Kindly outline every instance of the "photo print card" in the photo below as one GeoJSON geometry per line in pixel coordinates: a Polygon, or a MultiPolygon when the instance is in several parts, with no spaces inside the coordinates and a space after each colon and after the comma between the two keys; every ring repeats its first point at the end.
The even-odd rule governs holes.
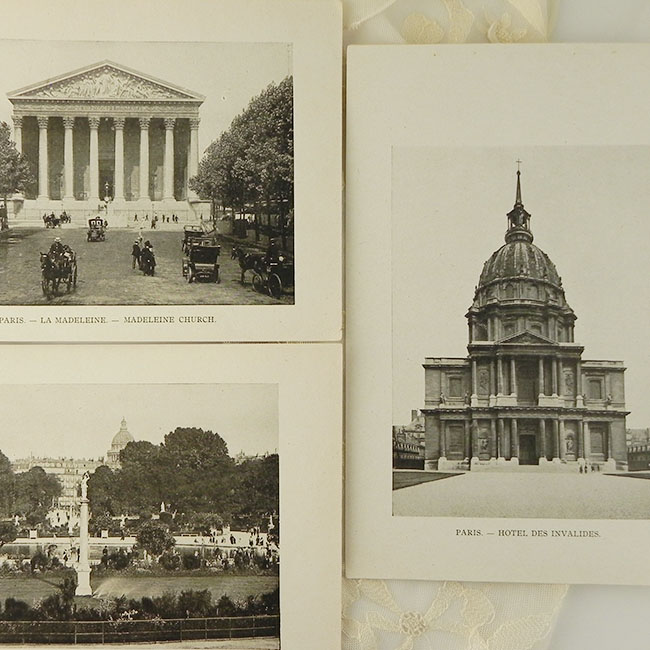
{"type": "Polygon", "coordinates": [[[136,7],[124,0],[111,5],[111,14],[129,19],[105,21],[98,11],[79,12],[76,2],[65,0],[46,12],[40,0],[5,5],[5,24],[12,37],[0,43],[2,78],[0,93],[0,149],[8,162],[0,182],[0,341],[234,341],[339,340],[341,332],[342,269],[341,216],[341,10],[338,2],[238,1],[143,2],[136,7]]]}
{"type": "Polygon", "coordinates": [[[176,345],[136,346],[4,346],[0,418],[0,642],[7,644],[128,644],[167,642],[232,649],[301,650],[309,637],[310,648],[329,650],[340,642],[342,528],[341,347],[335,344],[295,345],[176,345]],[[317,384],[303,379],[316,366],[329,368],[317,384]],[[314,464],[316,471],[304,472],[306,461],[314,464]]]}
{"type": "Polygon", "coordinates": [[[351,48],[348,64],[348,285],[346,573],[352,577],[579,583],[650,584],[650,573],[635,556],[650,542],[650,415],[644,395],[648,385],[648,349],[644,343],[650,298],[647,245],[650,229],[643,213],[650,200],[650,135],[644,118],[650,108],[646,79],[650,58],[648,46],[529,46],[506,47],[351,48]]]}

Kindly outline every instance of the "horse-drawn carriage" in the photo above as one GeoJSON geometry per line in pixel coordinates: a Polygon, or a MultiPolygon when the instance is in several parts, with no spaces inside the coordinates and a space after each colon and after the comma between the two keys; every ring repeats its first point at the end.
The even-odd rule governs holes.
{"type": "Polygon", "coordinates": [[[267,293],[274,298],[278,299],[282,296],[286,289],[294,287],[294,259],[286,253],[282,253],[276,256],[267,256],[264,269],[256,271],[253,277],[252,283],[255,290],[261,293],[267,293]]]}
{"type": "Polygon", "coordinates": [[[208,237],[195,238],[189,243],[185,250],[182,261],[182,268],[183,276],[187,278],[188,283],[192,283],[195,280],[205,280],[217,283],[221,282],[218,259],[222,248],[217,243],[213,236],[208,237]]]}
{"type": "Polygon", "coordinates": [[[55,246],[47,253],[40,252],[41,278],[41,286],[44,295],[49,299],[54,295],[58,294],[60,286],[63,283],[66,287],[67,293],[76,288],[78,271],[77,265],[76,254],[66,245],[55,246]]]}
{"type": "Polygon", "coordinates": [[[105,241],[105,233],[106,225],[104,221],[101,217],[96,217],[88,220],[88,224],[87,239],[88,242],[99,241],[105,241]]]}

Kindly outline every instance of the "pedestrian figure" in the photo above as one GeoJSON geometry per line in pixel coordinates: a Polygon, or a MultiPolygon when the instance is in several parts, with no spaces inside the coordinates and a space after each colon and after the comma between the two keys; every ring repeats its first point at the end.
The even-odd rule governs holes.
{"type": "Polygon", "coordinates": [[[138,268],[140,268],[140,260],[141,252],[140,245],[138,239],[136,239],[133,244],[132,249],[132,268],[135,269],[137,264],[138,268]]]}
{"type": "Polygon", "coordinates": [[[134,222],[137,222],[138,221],[138,217],[137,212],[134,217],[134,222]]]}

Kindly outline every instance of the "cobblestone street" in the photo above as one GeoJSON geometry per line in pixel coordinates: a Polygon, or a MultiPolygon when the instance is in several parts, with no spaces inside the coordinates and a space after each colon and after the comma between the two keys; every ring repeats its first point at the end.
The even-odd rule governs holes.
{"type": "Polygon", "coordinates": [[[132,268],[131,247],[138,232],[130,229],[107,230],[105,242],[87,242],[85,228],[65,227],[55,229],[13,228],[0,236],[0,305],[108,305],[227,304],[234,305],[271,304],[293,304],[293,294],[287,293],[279,301],[254,291],[251,284],[252,272],[247,272],[245,285],[240,284],[240,269],[236,260],[231,260],[231,243],[222,241],[220,262],[221,283],[199,282],[188,284],[181,271],[181,243],[183,236],[182,231],[166,231],[144,230],[142,236],[153,244],[157,263],[155,277],[146,277],[141,271],[132,268]],[[57,235],[77,253],[78,281],[76,291],[66,294],[63,285],[59,295],[48,301],[42,292],[39,253],[47,251],[57,235]]]}

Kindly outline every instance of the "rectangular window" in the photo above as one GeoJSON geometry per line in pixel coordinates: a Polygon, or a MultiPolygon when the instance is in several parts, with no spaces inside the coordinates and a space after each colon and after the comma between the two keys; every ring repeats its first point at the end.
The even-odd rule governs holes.
{"type": "Polygon", "coordinates": [[[462,377],[449,377],[449,397],[462,397],[462,377]]]}
{"type": "Polygon", "coordinates": [[[588,384],[588,395],[589,399],[603,399],[602,383],[602,379],[596,378],[598,379],[589,379],[588,384]]]}

